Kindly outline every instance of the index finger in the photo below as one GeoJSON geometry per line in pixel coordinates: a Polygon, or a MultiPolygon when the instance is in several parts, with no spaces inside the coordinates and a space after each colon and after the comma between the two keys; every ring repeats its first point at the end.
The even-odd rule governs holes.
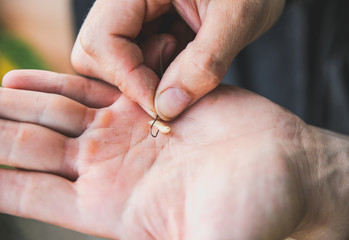
{"type": "MultiPolygon", "coordinates": [[[[76,44],[80,45],[85,53],[94,60],[92,68],[98,69],[98,73],[102,75],[100,77],[114,85],[118,86],[121,91],[148,110],[154,112],[154,96],[159,80],[156,74],[142,63],[144,62],[142,51],[134,41],[141,30],[143,23],[153,19],[169,9],[171,5],[170,1],[118,0],[100,0],[95,3],[85,21],[79,34],[78,41],[76,44]]],[[[80,67],[84,60],[83,57],[77,58],[75,55],[73,63],[80,73],[89,72],[84,67],[80,67]]]]}

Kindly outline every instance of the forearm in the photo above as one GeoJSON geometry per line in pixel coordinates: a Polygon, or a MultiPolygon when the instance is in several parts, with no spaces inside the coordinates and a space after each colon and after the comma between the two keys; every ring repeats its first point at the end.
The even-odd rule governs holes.
{"type": "Polygon", "coordinates": [[[303,176],[304,186],[304,192],[307,204],[304,220],[300,226],[298,232],[293,236],[297,239],[347,239],[349,235],[348,227],[349,225],[349,167],[349,137],[314,127],[309,127],[303,134],[304,147],[307,157],[301,168],[303,176]]]}

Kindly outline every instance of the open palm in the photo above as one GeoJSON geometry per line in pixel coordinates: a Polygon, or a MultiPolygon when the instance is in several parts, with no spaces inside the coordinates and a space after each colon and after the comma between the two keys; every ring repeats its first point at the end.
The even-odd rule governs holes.
{"type": "Polygon", "coordinates": [[[79,77],[40,71],[19,71],[8,74],[0,91],[0,163],[19,168],[15,170],[0,169],[0,212],[36,219],[87,233],[109,238],[136,239],[279,239],[290,234],[302,218],[303,197],[293,157],[302,155],[296,150],[300,146],[299,133],[304,125],[298,118],[262,97],[241,89],[224,86],[219,87],[174,121],[169,123],[172,131],[168,134],[159,134],[157,138],[149,136],[149,116],[143,109],[120,93],[117,89],[103,83],[79,77]]]}

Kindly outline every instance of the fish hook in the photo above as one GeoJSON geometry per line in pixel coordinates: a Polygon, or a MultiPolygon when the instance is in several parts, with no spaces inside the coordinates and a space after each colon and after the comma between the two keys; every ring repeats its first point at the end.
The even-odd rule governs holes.
{"type": "Polygon", "coordinates": [[[150,135],[155,138],[158,136],[159,130],[157,131],[155,135],[154,135],[152,130],[155,123],[158,119],[159,117],[159,115],[157,115],[155,119],[151,125],[150,128],[150,135]]]}

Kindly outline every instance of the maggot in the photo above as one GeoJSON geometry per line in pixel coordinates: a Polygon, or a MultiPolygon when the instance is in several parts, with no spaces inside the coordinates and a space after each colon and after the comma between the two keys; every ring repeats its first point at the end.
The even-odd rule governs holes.
{"type": "MultiPolygon", "coordinates": [[[[154,126],[162,133],[166,134],[170,132],[170,130],[171,130],[169,126],[167,126],[162,122],[158,120],[158,118],[156,118],[156,119],[148,122],[149,125],[154,126]]],[[[154,136],[158,135],[156,134],[157,135],[152,135],[154,136]]],[[[150,131],[152,130],[151,128],[150,131]]]]}

